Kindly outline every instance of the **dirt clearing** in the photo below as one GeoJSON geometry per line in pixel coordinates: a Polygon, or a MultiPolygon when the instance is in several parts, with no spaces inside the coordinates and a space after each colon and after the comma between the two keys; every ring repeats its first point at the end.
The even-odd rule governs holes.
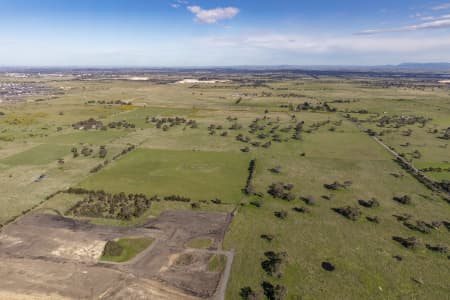
{"type": "Polygon", "coordinates": [[[92,298],[117,299],[181,299],[214,298],[221,279],[221,273],[208,271],[208,264],[215,250],[219,249],[231,217],[227,213],[182,211],[168,211],[138,227],[115,227],[90,224],[86,221],[69,219],[61,216],[46,214],[27,215],[3,229],[0,235],[0,278],[0,289],[5,297],[15,299],[39,299],[43,298],[58,299],[88,299],[92,298]],[[98,262],[107,240],[113,240],[126,237],[147,237],[155,240],[150,246],[128,262],[122,263],[114,263],[98,262]],[[189,241],[200,238],[211,239],[209,251],[187,249],[186,245],[189,241]]]}

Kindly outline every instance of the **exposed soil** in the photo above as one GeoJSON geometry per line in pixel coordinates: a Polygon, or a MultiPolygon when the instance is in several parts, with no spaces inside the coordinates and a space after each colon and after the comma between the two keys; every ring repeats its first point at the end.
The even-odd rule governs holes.
{"type": "Polygon", "coordinates": [[[145,225],[137,227],[118,227],[94,225],[85,221],[75,220],[56,215],[44,214],[27,215],[3,229],[0,235],[0,292],[14,299],[68,298],[73,299],[193,299],[213,297],[221,278],[221,273],[207,271],[208,262],[215,250],[219,248],[230,219],[229,214],[213,212],[168,211],[155,218],[150,219],[145,225]],[[99,262],[105,243],[109,240],[124,237],[150,237],[155,239],[152,245],[130,261],[122,264],[99,262]],[[210,248],[211,252],[185,248],[185,244],[191,240],[200,238],[210,238],[213,242],[210,248]]]}

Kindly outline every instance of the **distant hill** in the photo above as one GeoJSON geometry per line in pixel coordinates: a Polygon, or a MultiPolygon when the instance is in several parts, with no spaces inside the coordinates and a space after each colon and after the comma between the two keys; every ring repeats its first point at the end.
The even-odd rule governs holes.
{"type": "Polygon", "coordinates": [[[396,66],[396,67],[400,69],[419,70],[427,70],[446,71],[450,71],[450,63],[446,63],[442,62],[443,63],[403,63],[396,66]]]}

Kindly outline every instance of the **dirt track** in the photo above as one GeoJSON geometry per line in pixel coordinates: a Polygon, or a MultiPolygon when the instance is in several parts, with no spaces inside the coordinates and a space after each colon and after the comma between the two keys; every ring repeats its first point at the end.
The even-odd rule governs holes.
{"type": "Polygon", "coordinates": [[[43,214],[28,215],[3,229],[0,235],[0,279],[0,293],[17,296],[16,299],[37,299],[41,297],[79,299],[183,299],[213,298],[221,278],[221,273],[207,271],[208,260],[220,246],[229,221],[229,214],[213,212],[168,211],[155,218],[150,219],[145,225],[138,227],[117,227],[93,225],[84,221],[74,220],[55,215],[43,214]],[[121,237],[151,237],[155,239],[152,245],[130,262],[123,264],[98,263],[98,259],[107,240],[115,239],[121,237]],[[186,249],[185,244],[195,238],[209,238],[214,241],[210,251],[186,249]],[[187,262],[180,259],[190,257],[187,262]]]}

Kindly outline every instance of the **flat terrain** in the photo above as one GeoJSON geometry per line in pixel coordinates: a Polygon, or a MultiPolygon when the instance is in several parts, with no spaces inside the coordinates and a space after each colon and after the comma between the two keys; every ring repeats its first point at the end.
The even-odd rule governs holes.
{"type": "Polygon", "coordinates": [[[225,152],[154,150],[141,148],[131,153],[112,166],[97,174],[89,177],[80,183],[80,187],[92,190],[102,189],[112,192],[136,192],[151,195],[185,195],[197,200],[219,198],[235,203],[241,194],[242,184],[246,179],[249,159],[239,153],[225,152]]]}
{"type": "Polygon", "coordinates": [[[86,81],[69,75],[53,78],[42,77],[7,79],[48,86],[47,93],[58,91],[45,98],[31,94],[13,103],[0,103],[0,223],[5,225],[0,234],[1,277],[0,296],[11,297],[13,293],[70,298],[108,297],[125,298],[142,294],[142,299],[187,297],[216,298],[225,290],[226,299],[245,299],[246,295],[266,299],[446,299],[450,293],[450,209],[448,197],[450,173],[450,86],[433,77],[380,74],[306,74],[287,72],[222,72],[204,75],[216,83],[188,82],[184,84],[174,83],[189,78],[198,79],[198,74],[165,73],[131,74],[148,80],[114,80],[98,74],[86,81]],[[122,238],[148,237],[156,240],[134,260],[121,264],[98,263],[106,240],[122,238]],[[394,152],[435,183],[433,190],[427,187],[397,162],[394,152]],[[95,287],[87,284],[91,278],[103,278],[95,287]],[[68,268],[60,269],[62,259],[68,268]]]}

